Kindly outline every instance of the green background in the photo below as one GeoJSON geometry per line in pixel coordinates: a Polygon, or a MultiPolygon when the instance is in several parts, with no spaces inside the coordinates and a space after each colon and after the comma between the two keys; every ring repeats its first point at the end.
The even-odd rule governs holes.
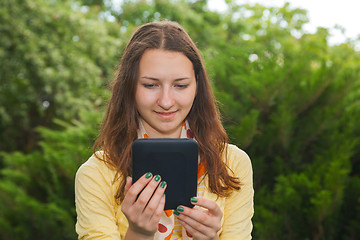
{"type": "Polygon", "coordinates": [[[247,152],[252,159],[255,191],[254,239],[360,239],[360,53],[355,50],[355,39],[336,45],[328,45],[329,29],[320,28],[313,34],[304,33],[303,25],[309,21],[304,9],[293,9],[287,4],[280,8],[238,4],[227,0],[228,10],[222,14],[207,9],[206,0],[191,0],[124,1],[119,9],[112,6],[111,1],[91,0],[1,0],[0,5],[0,216],[0,240],[21,239],[75,239],[74,177],[77,169],[91,154],[110,92],[109,86],[125,45],[137,26],[146,22],[167,19],[177,21],[186,29],[201,51],[223,114],[223,122],[231,141],[247,152]]]}

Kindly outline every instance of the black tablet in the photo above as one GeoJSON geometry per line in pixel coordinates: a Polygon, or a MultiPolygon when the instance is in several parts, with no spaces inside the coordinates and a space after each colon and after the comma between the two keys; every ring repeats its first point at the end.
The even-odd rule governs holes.
{"type": "Polygon", "coordinates": [[[149,138],[145,139],[139,139],[134,142],[132,146],[132,171],[133,183],[137,181],[141,176],[150,171],[154,176],[158,174],[161,176],[161,180],[167,182],[167,187],[165,191],[166,197],[165,210],[174,209],[179,205],[193,207],[194,205],[190,203],[191,197],[197,196],[197,183],[198,161],[198,145],[196,141],[192,139],[181,138],[179,139],[158,139],[149,138]]]}

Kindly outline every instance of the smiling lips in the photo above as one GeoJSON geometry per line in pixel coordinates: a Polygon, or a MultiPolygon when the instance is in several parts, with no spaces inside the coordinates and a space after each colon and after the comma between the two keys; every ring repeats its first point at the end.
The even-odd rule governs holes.
{"type": "Polygon", "coordinates": [[[154,111],[158,116],[164,119],[170,119],[174,117],[178,110],[170,112],[160,112],[154,111]]]}

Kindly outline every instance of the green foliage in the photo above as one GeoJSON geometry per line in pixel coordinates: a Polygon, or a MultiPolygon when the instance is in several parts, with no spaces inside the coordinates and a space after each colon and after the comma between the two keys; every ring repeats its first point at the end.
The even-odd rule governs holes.
{"type": "Polygon", "coordinates": [[[291,9],[289,3],[280,8],[266,8],[260,5],[239,5],[234,1],[226,1],[229,9],[223,14],[207,10],[206,1],[166,0],[150,1],[123,1],[121,8],[111,5],[109,1],[35,1],[3,1],[0,5],[0,31],[0,59],[6,59],[0,69],[0,149],[7,150],[0,155],[0,239],[73,239],[75,218],[73,188],[74,175],[79,165],[88,158],[101,120],[103,100],[108,94],[103,88],[113,71],[125,42],[137,26],[145,22],[166,19],[177,21],[184,26],[201,50],[224,118],[224,123],[231,140],[250,155],[254,170],[255,196],[254,239],[358,239],[360,235],[360,160],[360,80],[360,55],[351,41],[335,46],[328,45],[329,29],[319,28],[315,34],[304,33],[302,26],[309,20],[305,10],[291,9]],[[15,149],[29,149],[29,152],[11,152],[15,149]],[[47,109],[42,106],[45,100],[51,104],[47,109]],[[41,137],[39,142],[34,134],[41,137]]]}
{"type": "Polygon", "coordinates": [[[84,14],[78,10],[71,9],[71,1],[63,1],[59,3],[55,1],[39,0],[34,1],[30,0],[5,0],[0,3],[0,35],[0,58],[2,63],[0,67],[0,140],[1,144],[0,150],[33,150],[38,136],[34,130],[38,126],[50,126],[53,118],[68,120],[72,119],[81,108],[92,106],[98,97],[99,93],[97,89],[101,88],[112,73],[112,68],[115,60],[119,54],[119,48],[122,44],[118,34],[114,36],[110,35],[106,23],[100,22],[89,14],[84,14]]]}
{"type": "Polygon", "coordinates": [[[58,120],[57,125],[61,126],[61,130],[52,130],[44,128],[38,129],[43,139],[39,142],[40,150],[25,154],[20,152],[2,153],[5,167],[1,170],[0,189],[0,239],[75,239],[76,235],[74,229],[76,216],[74,202],[74,177],[78,168],[92,153],[91,146],[96,136],[99,123],[102,116],[96,112],[91,113],[87,112],[79,112],[80,120],[67,123],[58,120]]]}
{"type": "Polygon", "coordinates": [[[254,238],[259,239],[356,239],[359,233],[353,222],[360,224],[354,214],[344,215],[344,209],[348,209],[346,199],[356,202],[359,198],[359,193],[348,189],[348,185],[359,172],[359,119],[360,109],[358,104],[360,76],[359,70],[360,54],[353,49],[350,42],[335,47],[327,45],[328,30],[320,28],[315,34],[301,34],[301,27],[307,18],[303,10],[290,10],[287,4],[280,9],[257,6],[234,6],[230,9],[228,18],[233,20],[228,25],[232,30],[224,41],[210,46],[214,49],[207,50],[208,62],[225,118],[225,124],[233,142],[247,151],[252,158],[256,191],[254,238]],[[234,19],[234,13],[245,16],[234,19]]]}

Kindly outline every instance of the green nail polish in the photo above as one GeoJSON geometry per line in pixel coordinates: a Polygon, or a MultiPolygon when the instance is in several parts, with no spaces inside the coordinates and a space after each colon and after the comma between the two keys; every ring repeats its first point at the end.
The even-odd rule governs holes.
{"type": "Polygon", "coordinates": [[[158,175],[156,175],[154,179],[157,183],[159,181],[161,177],[158,175]]]}
{"type": "Polygon", "coordinates": [[[148,179],[153,175],[151,174],[153,173],[149,172],[147,174],[146,172],[145,178],[148,179]]]}
{"type": "Polygon", "coordinates": [[[180,206],[178,206],[176,210],[179,212],[183,212],[184,210],[184,208],[180,206]]]}
{"type": "Polygon", "coordinates": [[[179,216],[181,214],[176,210],[174,210],[173,213],[174,215],[179,216]]]}
{"type": "Polygon", "coordinates": [[[166,188],[164,187],[168,184],[164,181],[163,181],[160,186],[162,187],[160,188],[166,188]]]}
{"type": "Polygon", "coordinates": [[[197,203],[198,201],[198,199],[194,197],[192,197],[191,200],[192,203],[197,203]]]}

